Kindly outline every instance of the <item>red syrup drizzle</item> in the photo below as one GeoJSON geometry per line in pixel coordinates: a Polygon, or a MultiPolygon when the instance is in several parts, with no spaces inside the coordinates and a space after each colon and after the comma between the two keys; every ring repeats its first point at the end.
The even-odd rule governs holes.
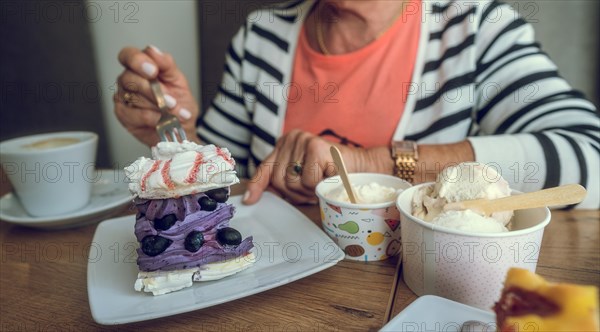
{"type": "Polygon", "coordinates": [[[190,171],[187,178],[186,178],[185,182],[189,183],[193,183],[196,182],[198,171],[199,173],[199,167],[204,163],[202,154],[198,152],[196,155],[194,163],[190,170],[190,171]]]}
{"type": "Polygon", "coordinates": [[[218,156],[220,156],[227,162],[232,166],[235,166],[235,161],[222,150],[221,148],[217,147],[216,148],[216,152],[218,156]]]}
{"type": "Polygon", "coordinates": [[[170,165],[172,161],[170,158],[168,161],[166,161],[162,169],[161,168],[161,173],[164,183],[166,184],[169,189],[173,190],[175,187],[175,185],[171,179],[169,174],[170,166],[170,165]]]}
{"type": "Polygon", "coordinates": [[[146,190],[146,183],[149,176],[158,169],[161,163],[161,160],[156,160],[151,167],[147,173],[142,177],[141,182],[141,190],[144,191],[146,190]]]}

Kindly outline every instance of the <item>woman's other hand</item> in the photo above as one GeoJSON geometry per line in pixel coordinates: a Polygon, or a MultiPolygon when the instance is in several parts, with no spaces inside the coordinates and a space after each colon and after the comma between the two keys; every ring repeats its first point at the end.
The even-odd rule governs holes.
{"type": "Polygon", "coordinates": [[[159,140],[155,127],[160,118],[160,114],[150,87],[149,80],[158,78],[161,84],[167,104],[171,113],[178,117],[187,134],[188,140],[198,141],[195,132],[197,119],[199,115],[199,107],[191,92],[185,75],[180,71],[171,55],[163,52],[152,45],[142,50],[131,47],[122,48],[118,56],[119,61],[125,68],[117,79],[118,89],[113,98],[115,106],[114,110],[117,117],[123,126],[140,141],[150,146],[155,145],[159,140]]]}
{"type": "MultiPolygon", "coordinates": [[[[293,130],[281,137],[278,141],[273,151],[258,167],[255,175],[248,184],[246,193],[243,200],[244,204],[253,204],[257,202],[265,190],[272,191],[295,204],[316,203],[317,199],[314,189],[319,182],[324,178],[337,174],[337,170],[330,153],[330,148],[333,143],[313,134],[298,130],[293,130]]],[[[391,172],[392,163],[388,147],[370,149],[356,148],[343,145],[337,145],[341,152],[346,166],[349,172],[391,172]]]]}

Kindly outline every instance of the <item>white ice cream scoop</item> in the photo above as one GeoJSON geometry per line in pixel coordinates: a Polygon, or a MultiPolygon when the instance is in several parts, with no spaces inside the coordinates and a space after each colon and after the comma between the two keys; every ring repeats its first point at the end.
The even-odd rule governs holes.
{"type": "Polygon", "coordinates": [[[552,188],[495,199],[481,199],[447,203],[443,208],[445,211],[452,210],[461,210],[470,209],[488,215],[494,212],[526,209],[540,207],[574,204],[581,202],[585,197],[587,192],[585,188],[578,184],[569,184],[552,188]]]}

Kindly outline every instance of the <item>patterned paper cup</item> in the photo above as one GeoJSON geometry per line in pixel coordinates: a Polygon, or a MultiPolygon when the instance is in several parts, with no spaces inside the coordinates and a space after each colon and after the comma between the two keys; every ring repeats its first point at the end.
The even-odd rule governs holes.
{"type": "Polygon", "coordinates": [[[500,296],[506,274],[510,267],[519,267],[534,271],[536,267],[544,229],[550,222],[551,216],[548,208],[538,208],[516,211],[510,226],[511,231],[502,233],[471,233],[440,227],[412,216],[411,211],[411,202],[414,194],[421,187],[431,183],[413,187],[400,194],[396,202],[401,214],[403,257],[403,278],[410,289],[418,295],[436,295],[489,311],[500,296]]]}
{"type": "MultiPolygon", "coordinates": [[[[335,201],[327,197],[328,193],[339,188],[343,185],[339,175],[322,180],[316,187],[316,193],[319,199],[322,224],[325,231],[344,251],[347,259],[365,261],[373,261],[384,260],[399,253],[401,249],[400,236],[400,220],[399,213],[394,199],[388,202],[373,204],[352,204],[348,202],[335,201]]],[[[349,175],[350,182],[354,185],[363,185],[375,182],[380,185],[395,188],[399,192],[410,187],[409,183],[394,176],[372,173],[355,173],[349,175]]]]}

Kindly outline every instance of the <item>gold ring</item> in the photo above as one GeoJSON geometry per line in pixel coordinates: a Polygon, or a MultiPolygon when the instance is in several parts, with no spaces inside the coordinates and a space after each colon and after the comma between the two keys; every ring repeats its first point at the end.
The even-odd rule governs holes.
{"type": "Polygon", "coordinates": [[[123,101],[125,105],[130,106],[134,97],[132,93],[126,92],[123,95],[123,101]]]}
{"type": "Polygon", "coordinates": [[[293,170],[295,174],[300,175],[302,174],[303,169],[302,165],[299,161],[295,161],[294,163],[293,170]]]}

